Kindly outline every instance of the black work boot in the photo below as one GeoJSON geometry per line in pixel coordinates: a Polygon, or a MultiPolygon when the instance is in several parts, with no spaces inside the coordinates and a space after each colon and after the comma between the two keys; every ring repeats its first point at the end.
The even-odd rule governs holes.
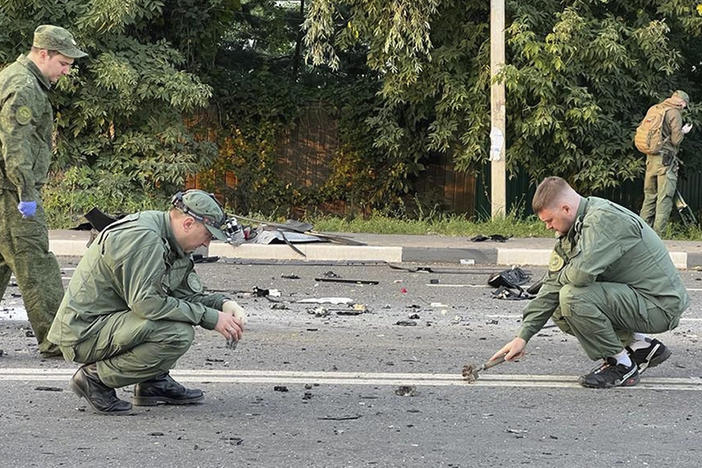
{"type": "Polygon", "coordinates": [[[95,363],[84,365],[78,369],[71,379],[70,384],[71,389],[80,397],[85,398],[92,408],[98,413],[108,415],[117,415],[129,413],[132,408],[131,404],[118,398],[114,389],[103,384],[98,375],[95,363]]]}
{"type": "Polygon", "coordinates": [[[192,404],[201,402],[204,398],[203,392],[198,389],[188,389],[174,380],[168,373],[150,380],[136,384],[134,390],[134,395],[132,399],[133,404],[137,406],[154,406],[160,403],[166,404],[179,405],[192,404]]]}

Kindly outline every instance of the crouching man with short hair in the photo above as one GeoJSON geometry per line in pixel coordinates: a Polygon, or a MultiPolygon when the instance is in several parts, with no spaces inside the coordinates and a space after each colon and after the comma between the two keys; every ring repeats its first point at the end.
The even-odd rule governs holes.
{"type": "Polygon", "coordinates": [[[579,381],[584,387],[599,388],[635,385],[639,380],[639,374],[648,368],[661,364],[672,352],[658,340],[649,338],[645,333],[660,333],[677,328],[682,313],[689,305],[688,294],[664,244],[655,232],[636,214],[610,201],[595,197],[582,197],[560,177],[548,177],[538,186],[532,203],[534,211],[549,229],[556,231],[558,239],[550,259],[548,275],[540,291],[523,312],[523,324],[516,337],[496,353],[492,359],[504,356],[509,361],[523,356],[526,344],[550,318],[565,332],[575,336],[586,353],[593,360],[602,359],[601,363],[591,372],[580,377],[579,381]]]}
{"type": "Polygon", "coordinates": [[[85,364],[71,378],[71,388],[100,414],[123,414],[131,411],[132,404],[119,399],[114,389],[135,383],[133,401],[134,405],[187,404],[200,402],[203,398],[202,390],[185,388],[170,377],[169,371],[192,344],[195,325],[216,330],[228,340],[239,340],[243,332],[243,322],[231,313],[240,307],[219,294],[205,294],[199,278],[193,270],[192,252],[200,246],[207,246],[213,237],[227,240],[221,229],[226,217],[219,203],[207,192],[191,190],[173,197],[173,207],[168,211],[146,211],[127,216],[104,229],[77,266],[48,335],[49,340],[58,345],[66,360],[85,364]]]}

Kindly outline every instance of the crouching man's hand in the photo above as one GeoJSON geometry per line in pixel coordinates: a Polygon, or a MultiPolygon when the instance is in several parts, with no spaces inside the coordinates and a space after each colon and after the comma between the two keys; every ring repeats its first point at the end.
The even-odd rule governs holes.
{"type": "Polygon", "coordinates": [[[523,357],[525,353],[526,341],[522,338],[516,337],[504,346],[490,358],[491,361],[503,356],[504,356],[506,361],[511,361],[523,357]]]}
{"type": "Polygon", "coordinates": [[[227,306],[227,304],[234,301],[224,302],[223,311],[219,312],[218,320],[215,329],[218,332],[229,341],[236,341],[240,340],[243,334],[244,326],[246,319],[245,313],[239,317],[236,317],[236,312],[232,311],[232,306],[227,306]]]}
{"type": "Polygon", "coordinates": [[[224,302],[222,308],[222,312],[219,312],[218,325],[214,328],[227,339],[227,346],[231,349],[235,349],[238,342],[242,337],[244,327],[247,321],[247,315],[243,308],[234,301],[230,300],[224,302]]]}
{"type": "Polygon", "coordinates": [[[228,313],[232,315],[239,320],[241,326],[246,325],[247,319],[247,315],[244,309],[236,302],[232,300],[228,300],[223,303],[222,310],[223,312],[228,313]]]}

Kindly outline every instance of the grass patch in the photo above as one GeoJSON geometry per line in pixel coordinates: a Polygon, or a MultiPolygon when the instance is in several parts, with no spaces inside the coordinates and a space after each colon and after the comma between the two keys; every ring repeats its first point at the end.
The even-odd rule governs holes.
{"type": "MultiPolygon", "coordinates": [[[[389,234],[439,235],[452,236],[466,236],[499,234],[505,236],[525,238],[536,237],[554,237],[554,233],[546,229],[544,223],[534,216],[524,217],[511,213],[503,218],[493,220],[489,218],[475,221],[467,220],[464,216],[456,215],[437,214],[421,219],[397,218],[379,213],[374,213],[368,217],[345,218],[321,215],[308,218],[307,221],[313,225],[315,230],[322,232],[345,232],[389,234]]],[[[685,227],[677,221],[669,223],[662,237],[671,240],[686,240],[697,241],[702,240],[702,229],[698,226],[691,226],[685,227]]]]}
{"type": "Polygon", "coordinates": [[[523,219],[512,213],[502,219],[470,221],[463,216],[441,214],[421,219],[396,218],[374,212],[370,217],[347,218],[324,216],[318,216],[307,219],[317,231],[328,232],[349,232],[387,234],[442,235],[449,236],[472,236],[480,234],[486,235],[499,234],[504,236],[521,237],[553,237],[553,233],[546,230],[543,223],[533,216],[523,219]]]}

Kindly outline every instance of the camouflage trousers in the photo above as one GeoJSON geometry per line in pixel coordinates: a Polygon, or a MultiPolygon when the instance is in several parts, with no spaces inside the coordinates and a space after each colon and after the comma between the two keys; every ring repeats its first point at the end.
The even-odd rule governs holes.
{"type": "Polygon", "coordinates": [[[72,347],[60,346],[66,360],[82,363],[96,363],[98,374],[102,382],[109,387],[116,388],[152,379],[169,371],[180,357],[190,348],[194,338],[194,327],[189,323],[164,320],[147,320],[129,311],[114,312],[106,318],[101,329],[94,335],[72,347]]]}
{"type": "Polygon", "coordinates": [[[576,337],[587,355],[593,360],[605,358],[619,353],[623,348],[631,343],[633,332],[648,333],[661,333],[675,328],[679,323],[681,313],[670,312],[662,309],[627,285],[620,283],[596,282],[587,286],[577,287],[570,285],[563,286],[559,293],[559,308],[554,312],[552,319],[561,330],[576,337]]]}
{"type": "Polygon", "coordinates": [[[667,223],[673,206],[678,176],[678,162],[674,159],[670,165],[663,165],[662,156],[658,155],[647,155],[646,169],[644,181],[644,199],[640,214],[641,218],[648,224],[660,235],[667,223]]]}
{"type": "Polygon", "coordinates": [[[58,353],[58,348],[47,340],[46,337],[64,293],[59,265],[54,255],[49,250],[48,232],[42,203],[37,199],[37,212],[34,218],[23,218],[17,207],[19,202],[17,192],[0,189],[0,298],[4,294],[12,274],[14,274],[24,302],[28,317],[39,345],[39,351],[46,355],[54,355],[58,353]]]}

